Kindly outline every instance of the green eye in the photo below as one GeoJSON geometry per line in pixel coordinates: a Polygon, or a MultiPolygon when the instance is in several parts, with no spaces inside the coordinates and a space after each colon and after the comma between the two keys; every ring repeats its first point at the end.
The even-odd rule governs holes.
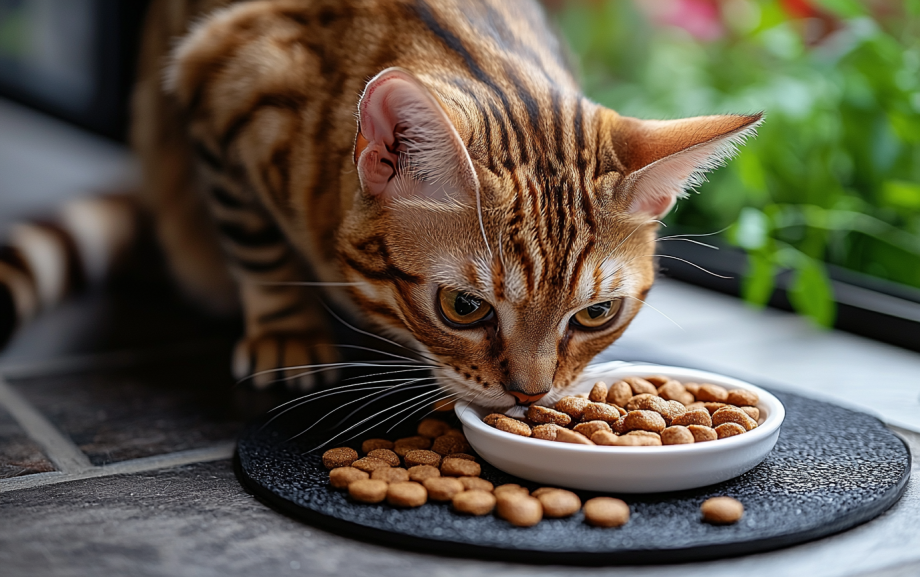
{"type": "Polygon", "coordinates": [[[573,316],[573,322],[578,326],[586,328],[597,328],[602,326],[608,322],[616,316],[621,307],[622,299],[612,300],[594,304],[579,311],[573,316]]]}
{"type": "Polygon", "coordinates": [[[437,295],[442,314],[451,322],[462,325],[468,325],[483,319],[491,312],[492,308],[490,304],[470,294],[455,290],[442,288],[437,295]]]}

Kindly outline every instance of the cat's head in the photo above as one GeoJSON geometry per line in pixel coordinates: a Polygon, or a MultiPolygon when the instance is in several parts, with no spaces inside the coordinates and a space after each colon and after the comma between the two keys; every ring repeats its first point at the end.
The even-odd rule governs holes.
{"type": "Polygon", "coordinates": [[[654,243],[658,221],[683,193],[732,152],[736,144],[752,133],[762,116],[718,116],[669,121],[645,121],[623,117],[576,94],[547,93],[546,102],[514,100],[510,107],[494,94],[442,85],[433,90],[409,72],[389,68],[369,82],[360,102],[355,157],[360,187],[342,231],[341,255],[346,278],[355,283],[351,294],[367,316],[389,332],[412,343],[441,366],[434,371],[445,388],[497,410],[531,403],[550,404],[563,395],[589,361],[621,336],[642,305],[655,277],[654,243]]]}

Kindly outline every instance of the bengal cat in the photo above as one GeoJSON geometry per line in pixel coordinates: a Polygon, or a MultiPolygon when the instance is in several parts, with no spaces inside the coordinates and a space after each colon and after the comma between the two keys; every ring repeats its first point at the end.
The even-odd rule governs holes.
{"type": "MultiPolygon", "coordinates": [[[[525,0],[157,0],[148,17],[134,105],[133,142],[143,167],[145,200],[156,216],[157,232],[176,276],[189,293],[214,308],[242,307],[246,328],[233,360],[236,373],[262,387],[285,375],[307,389],[323,374],[304,370],[309,364],[330,367],[340,357],[330,337],[326,298],[438,365],[434,372],[444,390],[497,409],[534,403],[553,404],[594,356],[619,338],[640,309],[655,277],[654,247],[658,222],[701,176],[724,161],[761,121],[761,115],[726,115],[662,121],[627,118],[588,100],[582,93],[539,5],[525,0]],[[321,293],[302,282],[327,283],[321,293]]],[[[43,283],[21,259],[0,265],[8,289],[10,306],[22,311],[29,286],[43,283]]]]}

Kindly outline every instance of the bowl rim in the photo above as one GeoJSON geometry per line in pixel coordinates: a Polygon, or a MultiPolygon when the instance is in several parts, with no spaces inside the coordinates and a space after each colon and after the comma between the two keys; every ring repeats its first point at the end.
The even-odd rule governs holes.
{"type": "Polygon", "coordinates": [[[711,442],[676,445],[619,447],[613,446],[582,445],[567,443],[559,443],[516,435],[499,430],[484,423],[481,419],[492,410],[474,405],[467,401],[458,401],[453,409],[464,427],[468,426],[489,436],[498,435],[498,439],[507,442],[517,442],[534,447],[544,448],[551,452],[559,451],[603,455],[664,455],[676,453],[695,453],[700,454],[717,453],[747,444],[753,444],[774,434],[784,421],[786,411],[781,401],[768,391],[745,381],[717,373],[691,368],[645,363],[627,363],[618,361],[591,365],[586,368],[577,385],[572,390],[580,393],[587,383],[601,379],[605,375],[615,371],[625,376],[635,376],[676,373],[696,375],[701,379],[730,389],[739,388],[756,391],[759,397],[758,406],[767,405],[767,417],[758,427],[743,434],[711,442]],[[635,370],[638,374],[625,374],[635,370]]]}

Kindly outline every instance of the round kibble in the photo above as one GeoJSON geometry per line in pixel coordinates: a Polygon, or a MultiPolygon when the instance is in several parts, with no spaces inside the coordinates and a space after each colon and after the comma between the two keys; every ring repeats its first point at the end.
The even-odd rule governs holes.
{"type": "Polygon", "coordinates": [[[607,497],[597,497],[587,501],[584,506],[585,521],[592,526],[601,527],[619,527],[626,524],[629,520],[630,512],[629,506],[623,500],[607,497]]]}
{"type": "Polygon", "coordinates": [[[607,398],[607,402],[622,407],[634,396],[632,389],[628,383],[624,381],[619,381],[610,385],[607,398]]]}
{"type": "Polygon", "coordinates": [[[640,410],[653,411],[658,413],[668,419],[671,413],[671,408],[667,400],[661,398],[655,395],[647,394],[640,394],[631,398],[627,403],[625,407],[626,411],[635,411],[640,410]]]}
{"type": "Polygon", "coordinates": [[[452,458],[454,459],[445,459],[441,464],[440,470],[442,475],[446,476],[457,477],[469,476],[476,477],[480,476],[481,472],[481,468],[479,464],[474,461],[452,458]]]}
{"type": "Polygon", "coordinates": [[[628,413],[623,419],[623,427],[626,431],[641,430],[655,432],[659,432],[665,428],[666,424],[663,416],[655,411],[643,410],[636,410],[628,413]]]}
{"type": "Polygon", "coordinates": [[[597,445],[614,446],[618,444],[618,436],[611,432],[605,431],[599,431],[591,436],[591,441],[597,445]]]}
{"type": "Polygon", "coordinates": [[[671,425],[676,425],[685,426],[692,425],[699,425],[711,428],[712,422],[711,416],[708,411],[703,408],[698,408],[696,409],[688,410],[684,413],[676,416],[672,419],[671,425]]]}
{"type": "Polygon", "coordinates": [[[557,487],[540,487],[532,492],[531,495],[536,498],[539,498],[539,496],[548,492],[559,490],[562,490],[557,487]]]}
{"type": "Polygon", "coordinates": [[[631,388],[634,395],[647,394],[657,395],[657,389],[653,384],[641,377],[627,377],[623,379],[631,388]]]}
{"type": "Polygon", "coordinates": [[[455,453],[465,453],[471,450],[471,447],[463,436],[457,434],[449,433],[435,439],[431,447],[431,450],[443,456],[455,453]]]}
{"type": "Polygon", "coordinates": [[[436,478],[441,476],[439,469],[435,467],[427,465],[419,465],[408,468],[409,480],[416,482],[424,482],[424,480],[431,478],[436,478]]]}
{"type": "Polygon", "coordinates": [[[349,484],[356,481],[368,479],[369,477],[368,473],[352,467],[339,467],[331,470],[329,474],[330,483],[334,488],[341,489],[347,488],[349,484]]]}
{"type": "Polygon", "coordinates": [[[747,431],[749,431],[757,427],[757,422],[741,409],[733,406],[726,406],[716,411],[712,416],[713,425],[718,426],[727,423],[736,423],[741,426],[747,431]]]}
{"type": "Polygon", "coordinates": [[[541,425],[535,426],[532,430],[532,437],[534,438],[552,441],[556,439],[557,430],[562,428],[554,424],[547,424],[545,425],[541,425]]]}
{"type": "Polygon", "coordinates": [[[481,491],[492,492],[495,486],[490,482],[484,479],[477,477],[459,477],[458,480],[462,483],[464,490],[471,491],[481,491]]]}
{"type": "Polygon", "coordinates": [[[353,449],[348,447],[341,447],[328,450],[323,454],[322,459],[323,465],[328,469],[351,466],[359,457],[358,453],[353,449]]]}
{"type": "Polygon", "coordinates": [[[607,401],[608,389],[607,385],[603,382],[597,382],[592,388],[588,395],[588,399],[593,402],[599,403],[603,403],[607,401]]]}
{"type": "Polygon", "coordinates": [[[390,483],[405,482],[410,480],[409,474],[406,469],[399,467],[394,467],[392,468],[382,468],[374,470],[371,474],[370,478],[376,480],[381,480],[390,483]]]}
{"type": "Polygon", "coordinates": [[[489,426],[496,427],[499,420],[505,417],[505,415],[498,413],[492,413],[483,418],[482,421],[489,426]]]}
{"type": "Polygon", "coordinates": [[[389,449],[377,449],[370,451],[366,457],[379,459],[387,462],[390,466],[395,467],[400,466],[400,460],[398,455],[393,451],[389,449]]]}
{"type": "Polygon", "coordinates": [[[500,495],[505,492],[513,492],[522,493],[525,495],[529,495],[529,491],[524,487],[517,484],[509,483],[510,484],[505,484],[495,487],[493,491],[496,496],[500,495]]]}
{"type": "Polygon", "coordinates": [[[372,457],[365,457],[352,462],[353,467],[369,473],[379,468],[388,468],[391,466],[388,462],[372,457]]]}
{"type": "Polygon", "coordinates": [[[453,453],[448,455],[444,456],[444,458],[456,458],[474,461],[477,459],[472,455],[464,453],[453,453]]]}
{"type": "Polygon", "coordinates": [[[593,442],[582,434],[565,428],[560,428],[556,433],[555,441],[565,443],[585,445],[593,445],[593,442]]]}
{"type": "Polygon", "coordinates": [[[744,511],[743,504],[737,500],[729,497],[713,497],[703,502],[701,506],[701,512],[704,521],[713,524],[731,524],[736,522],[742,518],[744,511]]]}
{"type": "Polygon", "coordinates": [[[543,516],[542,505],[538,499],[518,493],[512,492],[508,492],[500,494],[496,498],[496,506],[498,515],[513,525],[520,527],[529,527],[535,525],[541,521],[543,516]]]}
{"type": "Polygon", "coordinates": [[[406,453],[413,450],[418,450],[429,449],[432,444],[431,440],[422,436],[413,436],[399,439],[395,442],[393,450],[399,457],[405,457],[406,453]]]}
{"type": "Polygon", "coordinates": [[[665,428],[660,434],[661,441],[662,445],[691,444],[695,442],[694,437],[690,430],[686,427],[677,425],[665,428]]]}
{"type": "Polygon", "coordinates": [[[729,405],[719,402],[703,402],[702,404],[705,409],[711,414],[715,413],[716,411],[729,405]]]}
{"type": "Polygon", "coordinates": [[[712,428],[708,426],[698,425],[688,425],[687,428],[693,436],[696,443],[716,440],[719,438],[717,432],[712,428]]]}
{"type": "Polygon", "coordinates": [[[452,427],[447,423],[439,419],[427,418],[420,421],[417,430],[417,434],[424,437],[434,439],[446,433],[452,427]]]}
{"type": "Polygon", "coordinates": [[[694,396],[686,390],[686,388],[680,383],[674,380],[670,380],[658,387],[658,395],[662,398],[666,400],[679,402],[684,405],[690,404],[695,401],[694,396]]]}
{"type": "Polygon", "coordinates": [[[409,467],[420,465],[427,465],[435,467],[439,467],[441,460],[441,456],[434,452],[429,450],[416,450],[407,452],[404,458],[406,466],[409,467]]]}
{"type": "Polygon", "coordinates": [[[526,416],[532,422],[540,424],[547,424],[551,423],[563,426],[569,425],[572,421],[572,417],[565,413],[546,407],[532,405],[528,410],[526,416]]]}
{"type": "Polygon", "coordinates": [[[451,501],[455,495],[465,490],[463,483],[458,479],[447,477],[438,477],[426,479],[423,484],[428,493],[429,498],[436,501],[451,501]]]}
{"type": "Polygon", "coordinates": [[[730,422],[728,423],[724,423],[713,428],[717,434],[719,439],[725,438],[742,434],[746,432],[743,426],[737,424],[737,423],[730,422]]]}
{"type": "Polygon", "coordinates": [[[554,406],[556,410],[565,413],[575,420],[581,420],[584,410],[592,402],[585,398],[571,396],[567,396],[559,400],[554,406]]]}
{"type": "Polygon", "coordinates": [[[591,403],[586,406],[583,412],[582,419],[586,421],[594,421],[598,420],[610,423],[616,422],[617,419],[621,416],[619,412],[615,407],[605,403],[591,403]]]}
{"type": "Polygon", "coordinates": [[[540,495],[532,495],[541,502],[544,517],[553,518],[558,518],[567,517],[577,512],[581,509],[581,502],[577,495],[567,490],[558,489],[541,493],[540,495]]]}
{"type": "Polygon", "coordinates": [[[756,422],[759,422],[760,416],[760,412],[757,407],[749,406],[744,406],[739,408],[743,411],[749,416],[756,422]]]}
{"type": "Polygon", "coordinates": [[[452,428],[443,434],[446,436],[453,436],[461,438],[465,440],[464,432],[460,429],[454,428],[452,428]]]}
{"type": "Polygon", "coordinates": [[[594,433],[601,431],[611,432],[612,430],[610,426],[607,422],[598,420],[599,421],[592,421],[578,424],[574,427],[574,431],[581,434],[590,439],[594,433]]]}
{"type": "Polygon", "coordinates": [[[375,450],[380,449],[387,449],[392,450],[394,446],[394,442],[386,439],[381,439],[368,439],[362,442],[361,448],[361,452],[366,455],[375,450]]]}
{"type": "Polygon", "coordinates": [[[452,503],[453,508],[458,512],[473,515],[480,516],[488,514],[494,509],[496,502],[496,497],[492,494],[488,492],[476,490],[469,490],[458,494],[453,498],[452,503]]]}
{"type": "Polygon", "coordinates": [[[701,385],[699,383],[689,382],[682,383],[686,390],[696,397],[701,385]]]}
{"type": "Polygon", "coordinates": [[[641,377],[650,383],[654,386],[659,389],[666,384],[670,382],[678,382],[673,379],[669,377],[662,375],[650,375],[641,377]]]}
{"type": "Polygon", "coordinates": [[[753,406],[757,404],[759,400],[758,394],[744,389],[733,389],[728,391],[727,397],[725,402],[732,405],[741,406],[753,406]]]}
{"type": "Polygon", "coordinates": [[[387,490],[386,495],[387,502],[391,505],[399,507],[418,507],[424,504],[427,500],[428,494],[424,486],[415,482],[408,481],[390,484],[387,490]]]}
{"type": "Polygon", "coordinates": [[[670,409],[670,418],[672,419],[688,411],[686,407],[682,402],[671,400],[667,402],[670,409]]]}
{"type": "Polygon", "coordinates": [[[706,402],[715,402],[726,403],[728,396],[728,392],[725,388],[718,385],[710,384],[701,384],[695,396],[696,400],[706,402]]]}
{"type": "Polygon", "coordinates": [[[651,436],[627,434],[617,438],[615,444],[617,446],[629,447],[630,446],[659,446],[662,444],[660,438],[653,437],[651,436]]]}
{"type": "Polygon", "coordinates": [[[349,495],[355,500],[366,503],[378,503],[384,500],[387,495],[388,483],[380,480],[365,479],[352,482],[348,486],[349,495]]]}
{"type": "Polygon", "coordinates": [[[531,428],[525,423],[519,420],[508,417],[504,417],[497,420],[495,427],[500,430],[509,433],[525,437],[530,437],[532,432],[531,428]]]}

